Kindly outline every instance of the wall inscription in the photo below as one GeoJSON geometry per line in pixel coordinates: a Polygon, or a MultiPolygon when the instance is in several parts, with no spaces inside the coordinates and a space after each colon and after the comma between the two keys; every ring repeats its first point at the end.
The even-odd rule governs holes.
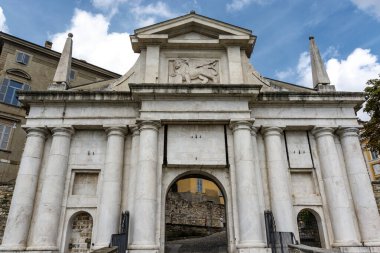
{"type": "Polygon", "coordinates": [[[205,59],[183,58],[169,60],[169,83],[186,83],[190,84],[192,83],[197,84],[218,83],[220,82],[219,67],[219,61],[215,59],[205,59]]]}

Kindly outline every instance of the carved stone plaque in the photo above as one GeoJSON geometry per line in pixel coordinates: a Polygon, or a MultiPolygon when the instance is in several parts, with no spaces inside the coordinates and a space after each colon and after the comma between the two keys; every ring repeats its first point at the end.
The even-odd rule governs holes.
{"type": "Polygon", "coordinates": [[[213,59],[186,58],[179,58],[175,59],[169,60],[169,83],[186,83],[190,84],[192,83],[197,84],[216,83],[220,83],[219,66],[219,60],[213,59]]]}

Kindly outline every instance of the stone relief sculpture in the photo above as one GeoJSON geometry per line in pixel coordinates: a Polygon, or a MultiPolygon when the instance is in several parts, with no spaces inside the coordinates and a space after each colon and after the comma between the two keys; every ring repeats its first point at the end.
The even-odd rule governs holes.
{"type": "Polygon", "coordinates": [[[178,59],[169,60],[169,83],[199,83],[203,84],[210,83],[219,83],[219,64],[218,60],[197,59],[183,58],[178,59]]]}

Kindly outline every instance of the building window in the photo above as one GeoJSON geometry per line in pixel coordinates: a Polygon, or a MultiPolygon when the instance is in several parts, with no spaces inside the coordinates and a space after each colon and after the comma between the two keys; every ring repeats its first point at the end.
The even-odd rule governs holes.
{"type": "Polygon", "coordinates": [[[70,78],[69,76],[70,80],[70,81],[75,80],[76,76],[76,71],[75,70],[71,70],[70,73],[70,78]]]}
{"type": "Polygon", "coordinates": [[[0,123],[0,149],[5,150],[9,147],[8,146],[10,139],[11,134],[12,126],[8,125],[3,125],[5,124],[0,123]]]}
{"type": "Polygon", "coordinates": [[[378,159],[379,157],[379,153],[376,151],[371,151],[371,156],[372,160],[378,159]]]}
{"type": "Polygon", "coordinates": [[[30,90],[30,86],[28,84],[24,84],[13,80],[8,79],[4,79],[4,80],[0,86],[0,102],[16,106],[20,106],[21,105],[17,98],[16,93],[17,90],[22,90],[26,91],[30,90]]]}
{"type": "Polygon", "coordinates": [[[197,192],[202,193],[203,189],[203,179],[197,178],[197,192]]]}
{"type": "Polygon", "coordinates": [[[17,52],[16,57],[16,62],[26,65],[28,64],[30,57],[31,56],[23,52],[17,52]]]}

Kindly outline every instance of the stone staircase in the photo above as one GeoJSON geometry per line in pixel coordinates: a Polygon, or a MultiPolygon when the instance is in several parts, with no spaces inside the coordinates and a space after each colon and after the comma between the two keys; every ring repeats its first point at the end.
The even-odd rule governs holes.
{"type": "Polygon", "coordinates": [[[205,237],[197,238],[192,238],[180,240],[170,241],[166,242],[165,253],[228,253],[227,246],[227,236],[225,230],[205,237]]]}

